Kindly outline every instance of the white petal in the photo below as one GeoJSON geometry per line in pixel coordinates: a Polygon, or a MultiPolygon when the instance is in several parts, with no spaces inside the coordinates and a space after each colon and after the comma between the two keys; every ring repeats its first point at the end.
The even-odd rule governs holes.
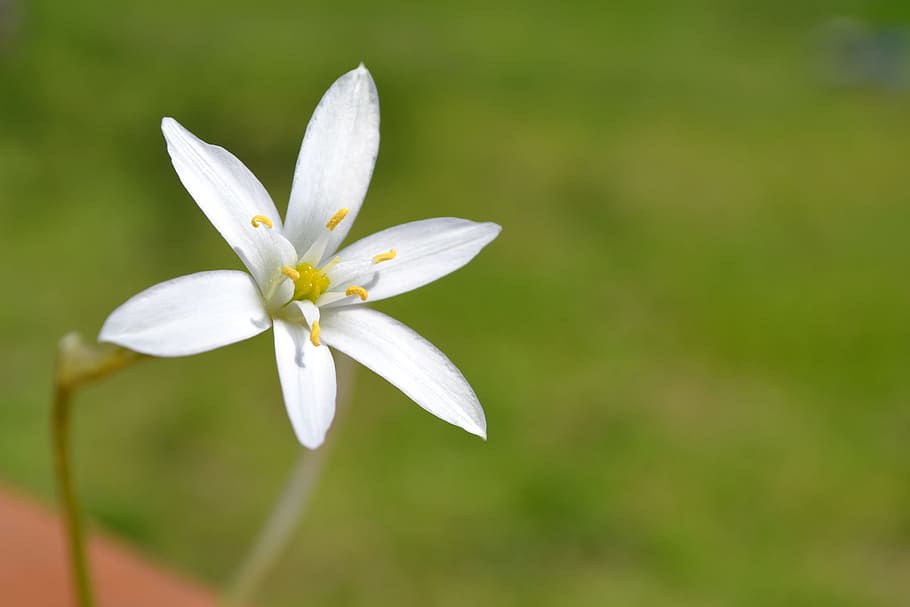
{"type": "MultiPolygon", "coordinates": [[[[501,232],[501,227],[494,223],[481,223],[455,218],[437,218],[408,223],[385,230],[359,240],[337,254],[344,261],[336,266],[338,274],[333,271],[329,272],[332,290],[337,290],[349,284],[358,284],[369,291],[369,301],[375,301],[414,289],[436,280],[464,266],[501,232]],[[396,256],[392,259],[372,266],[370,273],[355,277],[344,271],[348,264],[356,264],[355,260],[370,259],[375,255],[386,252],[395,248],[396,256]],[[359,278],[364,284],[356,283],[359,278]]],[[[335,305],[360,303],[360,298],[348,298],[335,305]]]]}
{"type": "Polygon", "coordinates": [[[328,292],[323,294],[322,294],[318,300],[319,306],[325,306],[331,304],[348,297],[358,297],[355,295],[349,296],[342,292],[328,292]]]}
{"type": "Polygon", "coordinates": [[[286,317],[281,317],[287,320],[295,321],[304,320],[308,326],[312,326],[314,322],[318,322],[320,318],[320,312],[318,307],[310,300],[297,300],[289,303],[282,311],[286,317]]]}
{"type": "Polygon", "coordinates": [[[156,285],[136,295],[115,310],[106,320],[99,335],[99,341],[114,343],[138,352],[161,357],[170,357],[197,354],[252,337],[268,329],[271,321],[263,305],[257,285],[247,273],[236,271],[210,271],[180,277],[156,285]]]}
{"type": "Polygon", "coordinates": [[[322,341],[340,350],[392,383],[424,409],[442,419],[478,436],[486,438],[486,423],[483,411],[473,391],[461,373],[447,357],[417,333],[390,317],[371,309],[362,307],[344,307],[323,310],[320,337],[322,341]]]}
{"type": "Polygon", "coordinates": [[[162,129],[172,161],[182,183],[211,222],[250,270],[265,293],[281,266],[296,264],[296,253],[292,245],[281,234],[282,226],[280,216],[264,187],[242,162],[223,148],[205,143],[187,130],[172,118],[163,118],[162,129]],[[274,224],[271,229],[264,225],[254,228],[250,220],[258,214],[266,217],[274,224]]]}
{"type": "Polygon", "coordinates": [[[306,251],[325,228],[326,222],[341,208],[349,209],[348,216],[333,230],[326,251],[330,256],[347,234],[356,217],[367,191],[378,151],[379,141],[379,108],[378,95],[370,73],[362,65],[340,77],[323,96],[308,125],[297,162],[287,216],[285,232],[298,251],[306,251]]]}
{"type": "MultiPolygon", "coordinates": [[[[264,287],[259,287],[265,292],[264,299],[267,309],[273,313],[281,308],[290,301],[294,291],[294,283],[279,271],[272,276],[270,282],[264,287]]],[[[284,264],[288,266],[293,264],[284,264]]]]}
{"type": "MultiPolygon", "coordinates": [[[[330,289],[342,289],[348,285],[372,280],[379,269],[372,260],[372,257],[368,257],[349,261],[341,261],[329,269],[328,273],[330,280],[330,289]]],[[[339,255],[337,258],[341,259],[339,255]]]]}
{"type": "Polygon", "coordinates": [[[280,381],[288,415],[300,443],[311,450],[322,444],[333,419],[335,411],[336,383],[334,362],[329,348],[325,345],[315,346],[311,343],[308,330],[300,324],[276,319],[274,323],[276,358],[280,381]]]}

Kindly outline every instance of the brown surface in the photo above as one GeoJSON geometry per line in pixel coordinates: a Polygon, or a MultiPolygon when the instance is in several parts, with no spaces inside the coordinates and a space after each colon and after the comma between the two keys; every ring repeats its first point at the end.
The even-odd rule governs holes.
{"type": "MultiPolygon", "coordinates": [[[[0,487],[0,605],[39,607],[69,607],[75,604],[72,595],[72,587],[66,560],[62,526],[56,515],[46,506],[0,487]]],[[[212,607],[215,603],[212,594],[199,586],[147,561],[117,542],[94,534],[90,539],[89,554],[98,607],[212,607]]]]}

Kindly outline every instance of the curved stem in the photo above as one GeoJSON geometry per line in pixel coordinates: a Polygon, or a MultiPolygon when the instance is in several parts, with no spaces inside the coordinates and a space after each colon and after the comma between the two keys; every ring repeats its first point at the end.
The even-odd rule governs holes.
{"type": "Polygon", "coordinates": [[[143,358],[140,354],[109,344],[84,343],[77,334],[70,334],[59,340],[53,398],[52,421],[52,444],[59,497],[62,505],[72,576],[76,591],[77,603],[80,607],[94,607],[94,599],[85,548],[82,520],[74,488],[70,451],[70,419],[72,395],[76,388],[89,382],[98,380],[143,358]]]}
{"type": "Polygon", "coordinates": [[[71,391],[59,384],[55,387],[52,420],[53,444],[56,477],[60,500],[62,505],[69,550],[72,573],[78,604],[82,607],[92,607],[94,602],[85,552],[81,517],[74,492],[69,454],[69,427],[71,391]]]}
{"type": "Polygon", "coordinates": [[[304,451],[299,455],[282,494],[247,556],[241,564],[235,577],[227,591],[225,601],[227,605],[244,605],[250,601],[266,576],[284,553],[297,524],[302,517],[311,496],[325,457],[325,448],[313,452],[304,451]]]}
{"type": "MultiPolygon", "coordinates": [[[[329,442],[317,450],[301,452],[289,476],[283,491],[256,540],[244,559],[227,588],[224,599],[226,605],[239,606],[249,603],[268,574],[286,551],[296,527],[302,518],[311,497],[320,473],[326,460],[329,442]]],[[[336,356],[336,373],[338,388],[336,403],[336,418],[350,397],[353,362],[345,356],[336,356]]]]}

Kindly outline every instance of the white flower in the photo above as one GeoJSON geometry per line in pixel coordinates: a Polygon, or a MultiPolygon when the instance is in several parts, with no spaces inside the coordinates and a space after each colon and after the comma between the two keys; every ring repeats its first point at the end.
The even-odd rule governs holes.
{"type": "Polygon", "coordinates": [[[375,83],[363,65],[339,78],[322,98],[307,128],[297,162],[286,221],[282,223],[275,206],[261,183],[238,159],[224,149],[201,141],[170,117],[163,120],[162,128],[174,167],[191,196],[251,272],[209,270],[160,283],[131,298],[108,317],[98,338],[152,356],[169,357],[196,354],[246,339],[273,327],[278,371],[287,411],[300,443],[314,449],[322,443],[334,416],[336,387],[334,363],[328,345],[337,348],[391,382],[427,411],[478,436],[486,437],[485,415],[471,387],[449,359],[421,336],[390,317],[361,305],[420,287],[463,266],[500,233],[500,225],[450,218],[429,219],[392,227],[336,251],[358,213],[369,184],[379,145],[379,107],[375,83]]]}

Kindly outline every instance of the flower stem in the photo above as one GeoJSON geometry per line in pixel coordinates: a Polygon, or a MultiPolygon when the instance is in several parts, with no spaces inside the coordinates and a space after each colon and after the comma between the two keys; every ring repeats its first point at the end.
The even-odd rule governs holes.
{"type": "Polygon", "coordinates": [[[284,553],[295,528],[306,507],[317,479],[325,457],[325,448],[312,452],[301,451],[292,470],[282,494],[252,547],[239,568],[226,592],[225,604],[237,606],[247,604],[252,598],[266,576],[284,553]]]}
{"type": "Polygon", "coordinates": [[[54,460],[59,497],[62,507],[69,550],[71,569],[78,604],[82,607],[92,607],[94,602],[84,546],[82,525],[80,513],[73,489],[72,474],[69,453],[69,427],[71,394],[70,390],[58,384],[55,388],[54,395],[52,423],[54,460]]]}
{"type": "Polygon", "coordinates": [[[59,341],[53,396],[52,424],[52,445],[59,498],[62,506],[73,582],[75,587],[77,603],[80,607],[94,607],[94,599],[86,554],[81,514],[75,494],[70,453],[70,419],[72,395],[76,388],[89,382],[98,380],[141,359],[142,355],[113,345],[83,343],[77,334],[68,334],[59,341]]]}
{"type": "MultiPolygon", "coordinates": [[[[301,451],[291,472],[281,495],[255,541],[228,586],[224,598],[224,605],[237,606],[248,604],[254,597],[259,587],[286,550],[296,526],[302,518],[311,497],[320,473],[327,458],[328,442],[316,451],[301,451]]],[[[353,368],[352,361],[346,357],[336,355],[336,371],[338,390],[335,409],[340,412],[350,393],[353,368]]]]}

